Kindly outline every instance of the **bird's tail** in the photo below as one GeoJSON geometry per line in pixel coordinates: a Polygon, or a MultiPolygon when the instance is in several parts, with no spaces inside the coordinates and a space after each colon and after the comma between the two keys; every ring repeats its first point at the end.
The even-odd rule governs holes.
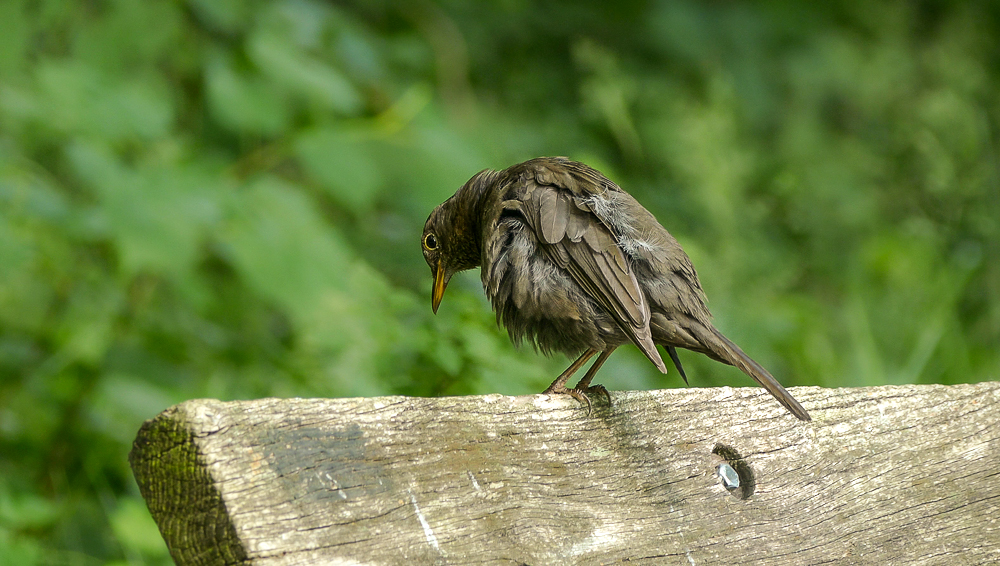
{"type": "Polygon", "coordinates": [[[705,353],[722,362],[736,367],[754,379],[762,386],[796,417],[804,421],[810,421],[811,417],[801,405],[768,371],[742,351],[739,347],[711,326],[694,325],[697,339],[710,351],[705,353]]]}

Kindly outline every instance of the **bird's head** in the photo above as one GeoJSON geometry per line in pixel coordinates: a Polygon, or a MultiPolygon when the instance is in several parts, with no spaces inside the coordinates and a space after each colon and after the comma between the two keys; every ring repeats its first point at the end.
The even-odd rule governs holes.
{"type": "Polygon", "coordinates": [[[432,309],[436,313],[448,283],[453,275],[458,272],[480,266],[481,262],[480,237],[481,239],[479,202],[483,188],[477,175],[450,198],[433,210],[426,222],[421,239],[422,252],[425,260],[429,266],[434,280],[432,290],[432,309]]]}

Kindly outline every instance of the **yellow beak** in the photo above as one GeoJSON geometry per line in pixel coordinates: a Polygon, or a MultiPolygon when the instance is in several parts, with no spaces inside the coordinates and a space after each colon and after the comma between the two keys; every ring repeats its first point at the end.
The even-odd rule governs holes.
{"type": "Polygon", "coordinates": [[[446,288],[447,282],[445,275],[445,271],[439,259],[435,273],[434,282],[432,290],[432,311],[436,314],[446,288]]]}

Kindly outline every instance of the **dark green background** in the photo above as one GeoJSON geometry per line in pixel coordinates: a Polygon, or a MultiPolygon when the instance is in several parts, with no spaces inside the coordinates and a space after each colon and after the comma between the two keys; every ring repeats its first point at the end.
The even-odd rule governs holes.
{"type": "MultiPolygon", "coordinates": [[[[419,234],[428,212],[481,168],[501,168],[538,155],[566,155],[595,165],[642,201],[681,242],[698,268],[719,327],[787,385],[856,386],[895,383],[954,383],[998,378],[1000,362],[1000,175],[997,152],[1000,105],[1000,11],[996,2],[563,2],[357,2],[204,0],[5,0],[0,3],[0,564],[167,564],[170,560],[127,469],[126,454],[141,422],[185,398],[214,397],[520,394],[540,392],[568,361],[515,350],[496,326],[475,272],[456,277],[436,318],[429,309],[430,274],[419,252],[419,234]]],[[[634,348],[622,348],[598,378],[612,390],[680,386],[676,373],[662,377],[634,348]]],[[[682,351],[693,386],[754,385],[737,370],[682,351]]]]}

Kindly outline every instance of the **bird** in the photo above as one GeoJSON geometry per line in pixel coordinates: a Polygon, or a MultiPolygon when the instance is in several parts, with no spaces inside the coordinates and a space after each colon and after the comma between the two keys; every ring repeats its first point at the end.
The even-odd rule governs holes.
{"type": "Polygon", "coordinates": [[[596,169],[565,157],[538,157],[499,171],[487,169],[476,174],[455,193],[433,210],[426,221],[421,240],[422,252],[433,276],[431,307],[437,312],[450,279],[459,272],[480,267],[483,288],[495,312],[498,325],[505,327],[514,345],[528,341],[544,354],[559,352],[576,359],[543,393],[569,395],[591,408],[590,394],[602,394],[611,402],[606,388],[591,383],[601,366],[618,347],[631,341],[662,374],[668,371],[656,347],[662,345],[686,384],[688,380],[676,350],[680,347],[736,367],[759,383],[799,420],[810,421],[809,414],[768,371],[715,328],[694,266],[675,238],[638,201],[596,169]],[[566,387],[571,377],[596,354],[596,360],[574,388],[566,387]]]}

